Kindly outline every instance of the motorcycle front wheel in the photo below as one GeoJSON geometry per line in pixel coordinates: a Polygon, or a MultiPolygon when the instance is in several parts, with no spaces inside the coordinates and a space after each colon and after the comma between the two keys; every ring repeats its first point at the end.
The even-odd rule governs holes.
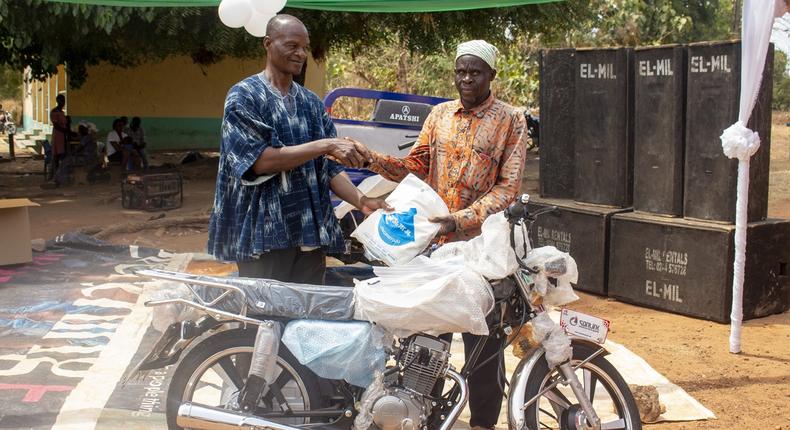
{"type": "MultiPolygon", "coordinates": [[[[617,370],[603,356],[600,355],[578,367],[575,372],[600,420],[602,430],[641,430],[641,423],[638,409],[630,389],[617,370]]],[[[554,429],[569,430],[583,430],[588,423],[584,419],[584,413],[569,385],[558,384],[553,388],[542,394],[540,398],[525,410],[525,423],[528,430],[554,429]]],[[[559,380],[563,379],[558,369],[549,369],[546,359],[541,359],[527,380],[525,399],[530,400],[559,380]]],[[[571,364],[574,368],[597,351],[586,344],[574,343],[571,364]]]]}
{"type": "MultiPolygon", "coordinates": [[[[237,396],[247,378],[256,334],[255,330],[234,329],[220,332],[203,340],[190,351],[177,366],[169,385],[166,410],[167,423],[170,430],[181,430],[176,421],[178,409],[183,402],[191,402],[214,407],[226,408],[237,396]]],[[[281,344],[279,350],[275,380],[262,394],[257,411],[270,412],[285,412],[289,410],[295,412],[314,410],[322,407],[318,376],[298,362],[285,345],[281,344]],[[278,387],[272,391],[271,386],[278,387]]],[[[309,423],[309,418],[272,418],[272,421],[294,426],[309,423]]]]}

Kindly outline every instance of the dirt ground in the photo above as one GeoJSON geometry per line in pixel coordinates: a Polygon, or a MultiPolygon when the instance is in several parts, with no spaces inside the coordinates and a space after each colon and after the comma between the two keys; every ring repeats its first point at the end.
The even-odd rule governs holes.
{"type": "MultiPolygon", "coordinates": [[[[667,423],[646,426],[658,429],[751,429],[790,430],[790,415],[787,408],[790,403],[790,312],[746,322],[742,336],[743,353],[736,355],[728,353],[729,326],[638,307],[596,296],[581,293],[582,300],[572,305],[575,309],[612,320],[611,339],[624,345],[641,356],[657,370],[689,393],[717,415],[718,419],[705,422],[667,423]]],[[[30,210],[32,237],[48,239],[81,227],[146,221],[163,214],[166,219],[208,213],[212,206],[218,154],[203,154],[209,158],[180,167],[184,176],[184,204],[180,209],[164,212],[148,212],[122,209],[118,171],[110,184],[74,186],[52,190],[40,190],[42,161],[20,157],[16,162],[0,163],[0,198],[27,197],[42,206],[30,210]]],[[[790,218],[790,126],[790,113],[777,113],[774,117],[772,138],[769,217],[790,218]]],[[[139,232],[114,235],[108,238],[112,242],[155,247],[184,252],[200,252],[204,250],[207,235],[205,225],[151,229],[139,232]]],[[[538,167],[536,154],[531,152],[524,188],[536,192],[538,167]]],[[[183,154],[159,153],[153,155],[151,163],[178,162],[183,154]]],[[[6,145],[2,142],[0,155],[5,156],[6,145]]]]}

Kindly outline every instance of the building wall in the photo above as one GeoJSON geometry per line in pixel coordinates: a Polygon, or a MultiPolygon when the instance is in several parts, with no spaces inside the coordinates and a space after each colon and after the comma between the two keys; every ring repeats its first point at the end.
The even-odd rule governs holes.
{"type": "MultiPolygon", "coordinates": [[[[152,150],[193,149],[218,149],[224,100],[228,90],[235,83],[262,70],[264,65],[262,60],[227,59],[210,66],[195,65],[189,57],[172,57],[162,61],[146,63],[134,68],[122,68],[103,63],[89,68],[86,82],[78,89],[68,89],[67,111],[75,125],[82,120],[94,121],[100,131],[100,141],[110,131],[113,118],[124,116],[131,118],[139,115],[146,133],[148,148],[152,150]]],[[[324,94],[325,80],[324,65],[309,59],[305,86],[320,96],[324,94]]]]}

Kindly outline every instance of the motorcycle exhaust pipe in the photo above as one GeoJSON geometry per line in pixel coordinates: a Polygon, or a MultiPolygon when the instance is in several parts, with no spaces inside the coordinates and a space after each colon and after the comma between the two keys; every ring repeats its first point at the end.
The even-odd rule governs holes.
{"type": "Polygon", "coordinates": [[[460,395],[458,401],[448,413],[443,423],[440,425],[439,430],[451,430],[454,424],[461,414],[467,403],[469,396],[468,384],[463,376],[453,370],[448,369],[446,373],[446,378],[454,381],[458,385],[460,395]]]}
{"type": "Polygon", "coordinates": [[[286,430],[302,430],[297,428],[281,424],[261,418],[224,409],[211,407],[203,405],[187,402],[182,404],[178,410],[176,422],[179,427],[200,430],[228,430],[251,429],[286,430]]]}

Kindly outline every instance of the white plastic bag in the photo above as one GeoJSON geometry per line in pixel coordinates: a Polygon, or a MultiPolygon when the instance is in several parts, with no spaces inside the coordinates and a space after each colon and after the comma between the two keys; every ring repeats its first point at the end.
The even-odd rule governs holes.
{"type": "Polygon", "coordinates": [[[571,340],[559,325],[552,320],[546,312],[542,312],[530,321],[533,328],[532,334],[535,342],[539,342],[545,351],[545,357],[550,369],[571,359],[572,357],[572,351],[571,340]]]}
{"type": "Polygon", "coordinates": [[[451,332],[467,332],[478,335],[488,335],[488,328],[484,317],[493,309],[494,299],[492,289],[484,278],[472,270],[461,269],[441,276],[433,275],[431,280],[422,279],[418,282],[403,282],[393,279],[373,278],[356,284],[355,293],[355,319],[374,322],[398,336],[405,336],[413,333],[422,332],[435,335],[451,332]]]}
{"type": "MultiPolygon", "coordinates": [[[[450,258],[463,257],[465,266],[479,273],[489,280],[503,279],[517,271],[519,267],[516,255],[524,257],[525,236],[520,227],[516,227],[514,239],[516,252],[511,245],[511,234],[510,225],[504,216],[503,211],[487,217],[481,228],[481,234],[469,240],[450,243],[442,246],[431,254],[431,260],[443,261],[450,258]]],[[[527,241],[527,250],[529,250],[529,241],[527,241]]]]}
{"type": "Polygon", "coordinates": [[[382,261],[390,266],[406,263],[415,257],[426,248],[439,230],[439,224],[428,222],[431,217],[450,215],[446,205],[436,192],[413,174],[409,174],[385,200],[396,210],[389,213],[379,209],[365,219],[351,235],[362,243],[370,258],[382,261]]]}
{"type": "Polygon", "coordinates": [[[524,262],[530,267],[540,271],[533,276],[535,283],[534,292],[544,297],[543,304],[551,306],[561,306],[579,299],[574,292],[571,283],[578,283],[578,270],[575,260],[567,253],[563,252],[552,246],[546,246],[531,250],[524,262]],[[556,278],[556,287],[550,283],[548,277],[556,278]]]}

